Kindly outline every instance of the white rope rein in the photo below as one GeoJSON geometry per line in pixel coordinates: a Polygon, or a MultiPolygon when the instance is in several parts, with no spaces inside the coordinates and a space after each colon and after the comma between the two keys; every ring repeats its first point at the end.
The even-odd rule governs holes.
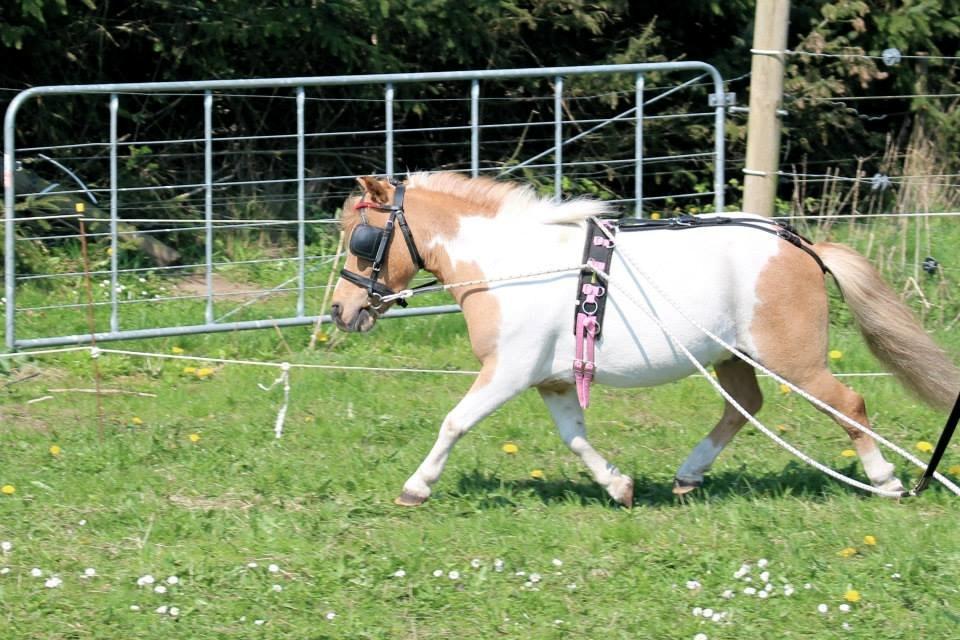
{"type": "MultiPolygon", "coordinates": [[[[621,251],[617,251],[632,268],[688,323],[728,351],[753,367],[794,391],[812,404],[877,441],[923,469],[927,466],[910,453],[842,413],[761,364],[730,344],[690,317],[643,271],[629,255],[621,251]]],[[[882,490],[844,475],[806,455],[779,437],[736,402],[696,359],[667,327],[616,281],[611,281],[610,276],[594,269],[598,276],[619,290],[665,333],[718,392],[753,425],[770,438],[806,463],[834,478],[856,487],[886,497],[903,498],[903,492],[882,490]]],[[[934,477],[956,495],[960,496],[960,487],[938,472],[934,472],[934,477]]],[[[597,225],[610,240],[615,242],[614,236],[601,225],[597,225]]]]}
{"type": "Polygon", "coordinates": [[[584,263],[568,267],[561,267],[522,274],[492,278],[477,279],[446,284],[442,283],[426,287],[414,289],[405,289],[393,294],[382,297],[380,301],[385,304],[400,299],[406,299],[418,294],[431,292],[446,291],[451,289],[509,281],[519,281],[549,275],[579,271],[588,267],[584,263]]]}

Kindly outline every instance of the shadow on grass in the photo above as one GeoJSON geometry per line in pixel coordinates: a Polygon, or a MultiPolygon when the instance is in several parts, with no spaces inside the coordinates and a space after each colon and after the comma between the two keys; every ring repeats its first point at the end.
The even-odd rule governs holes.
{"type": "MultiPolygon", "coordinates": [[[[708,474],[702,487],[683,497],[672,494],[672,478],[662,475],[634,475],[634,506],[660,507],[680,505],[687,501],[708,501],[713,502],[745,497],[796,497],[812,501],[824,501],[837,492],[850,491],[866,497],[868,495],[838,482],[817,470],[791,462],[779,471],[762,473],[744,468],[708,474]]],[[[580,478],[565,478],[554,480],[522,479],[505,479],[494,473],[475,470],[462,475],[457,484],[456,494],[462,497],[475,497],[482,508],[514,507],[522,496],[533,494],[546,504],[569,503],[582,505],[600,504],[615,508],[620,508],[602,488],[584,473],[580,478]]],[[[857,466],[851,465],[839,471],[849,476],[859,477],[857,466]]]]}

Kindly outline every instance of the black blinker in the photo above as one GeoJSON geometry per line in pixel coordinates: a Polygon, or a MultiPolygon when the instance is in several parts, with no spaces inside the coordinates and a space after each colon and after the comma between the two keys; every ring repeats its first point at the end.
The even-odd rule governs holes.
{"type": "Polygon", "coordinates": [[[386,229],[375,227],[366,223],[361,223],[355,227],[351,235],[349,243],[349,251],[358,257],[374,263],[386,229]]]}

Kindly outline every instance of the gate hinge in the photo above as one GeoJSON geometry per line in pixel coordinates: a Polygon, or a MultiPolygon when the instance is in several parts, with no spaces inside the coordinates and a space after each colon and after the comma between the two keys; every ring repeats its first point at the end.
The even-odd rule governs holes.
{"type": "Polygon", "coordinates": [[[727,107],[734,106],[736,103],[736,94],[733,92],[728,92],[723,94],[723,104],[718,104],[718,96],[714,93],[709,95],[708,105],[712,107],[722,106],[727,107]]]}

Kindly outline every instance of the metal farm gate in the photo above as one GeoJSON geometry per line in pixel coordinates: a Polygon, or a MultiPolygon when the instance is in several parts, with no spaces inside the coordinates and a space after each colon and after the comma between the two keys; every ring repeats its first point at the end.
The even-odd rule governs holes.
{"type": "MultiPolygon", "coordinates": [[[[479,71],[36,87],[17,94],[8,104],[4,122],[4,344],[12,350],[115,340],[314,324],[321,313],[320,300],[329,280],[317,274],[335,258],[330,239],[338,206],[352,189],[355,176],[376,173],[394,176],[414,170],[451,170],[528,180],[559,198],[566,193],[596,193],[638,216],[659,209],[722,210],[724,206],[724,119],[729,98],[717,69],[700,61],[479,71]],[[18,140],[18,118],[67,117],[103,109],[109,114],[109,131],[79,131],[77,141],[18,140]],[[687,144],[672,152],[669,136],[645,138],[645,129],[676,123],[705,130],[713,146],[691,153],[687,144]],[[78,247],[82,242],[85,261],[65,259],[57,272],[30,270],[30,256],[52,245],[78,247]],[[193,117],[195,136],[161,136],[163,114],[175,112],[193,117]],[[256,255],[243,255],[245,244],[232,242],[234,234],[275,239],[279,229],[288,234],[256,255]],[[338,130],[336,119],[346,109],[369,114],[370,127],[362,131],[338,130]],[[277,287],[246,287],[230,277],[255,269],[260,281],[275,279],[277,287]],[[680,175],[697,188],[664,195],[663,186],[680,175]],[[270,111],[286,128],[264,131],[255,114],[270,111]],[[186,233],[191,255],[167,249],[162,239],[176,236],[181,247],[186,233]],[[617,151],[605,156],[598,141],[616,141],[617,151]],[[244,167],[256,162],[257,176],[244,175],[244,167]],[[152,260],[143,261],[132,249],[147,250],[152,260]],[[329,170],[318,176],[313,167],[322,161],[329,170]],[[482,111],[502,115],[482,119],[482,111]]],[[[457,311],[450,305],[391,310],[390,317],[457,311]]]]}

